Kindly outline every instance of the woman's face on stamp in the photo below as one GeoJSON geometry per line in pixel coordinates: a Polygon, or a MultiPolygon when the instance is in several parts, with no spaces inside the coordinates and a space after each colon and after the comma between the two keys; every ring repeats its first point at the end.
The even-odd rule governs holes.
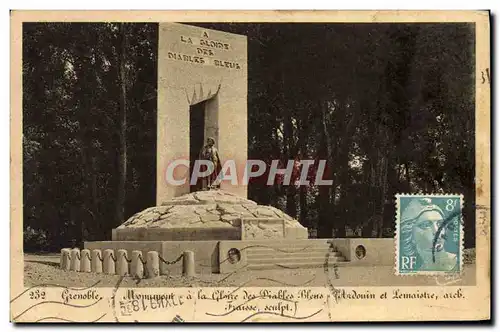
{"type": "Polygon", "coordinates": [[[422,213],[416,221],[413,228],[413,237],[417,250],[421,257],[426,257],[434,251],[437,252],[441,251],[444,247],[444,230],[441,230],[439,235],[436,235],[443,221],[441,214],[436,211],[427,211],[422,213]],[[434,241],[437,236],[435,244],[434,241]]]}

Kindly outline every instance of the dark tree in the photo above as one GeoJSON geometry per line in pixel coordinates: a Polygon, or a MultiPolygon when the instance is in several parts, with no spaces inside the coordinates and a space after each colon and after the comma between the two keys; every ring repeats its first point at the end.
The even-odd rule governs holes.
{"type": "MultiPolygon", "coordinates": [[[[282,209],[308,227],[318,229],[319,237],[344,236],[392,236],[394,224],[394,195],[399,192],[463,193],[465,197],[465,238],[467,247],[474,246],[475,231],[474,208],[475,141],[474,52],[474,25],[465,24],[283,24],[200,23],[195,25],[248,36],[248,154],[250,159],[279,160],[284,167],[288,160],[307,159],[327,161],[325,178],[333,181],[331,186],[268,185],[258,179],[250,183],[249,198],[261,204],[272,204],[282,209]]],[[[155,204],[156,168],[156,97],[158,24],[102,23],[25,23],[23,27],[23,152],[25,250],[58,250],[73,240],[77,243],[87,240],[109,239],[111,230],[133,214],[155,204]]]]}

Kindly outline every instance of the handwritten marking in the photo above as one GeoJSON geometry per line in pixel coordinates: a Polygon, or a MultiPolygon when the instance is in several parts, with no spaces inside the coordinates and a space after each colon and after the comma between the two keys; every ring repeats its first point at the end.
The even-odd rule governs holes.
{"type": "Polygon", "coordinates": [[[182,320],[182,317],[178,315],[177,315],[173,318],[172,322],[177,323],[181,323],[185,322],[183,318],[182,320]]]}
{"type": "Polygon", "coordinates": [[[258,315],[267,314],[284,317],[287,318],[298,320],[302,320],[310,318],[316,315],[322,311],[324,309],[319,309],[319,310],[310,315],[306,316],[298,317],[291,316],[283,314],[280,314],[272,312],[268,312],[264,311],[265,312],[259,312],[252,314],[241,321],[242,322],[244,322],[258,315]]]}
{"type": "MultiPolygon", "coordinates": [[[[73,323],[81,323],[81,321],[75,321],[62,318],[58,317],[54,317],[50,316],[52,317],[46,317],[36,320],[35,323],[38,322],[40,322],[51,319],[56,320],[73,323]]],[[[100,320],[107,315],[106,313],[94,320],[90,321],[88,321],[88,323],[92,323],[96,322],[100,320]]],[[[83,323],[85,323],[84,321],[83,323]]]]}
{"type": "Polygon", "coordinates": [[[487,68],[483,71],[481,71],[482,84],[485,84],[487,82],[489,84],[491,83],[490,78],[490,73],[489,68],[487,68]],[[485,76],[486,73],[486,78],[485,76]]]}
{"type": "Polygon", "coordinates": [[[260,277],[248,280],[231,292],[230,291],[229,295],[233,294],[249,283],[253,281],[259,280],[263,280],[275,282],[285,286],[294,287],[299,287],[304,286],[310,283],[316,279],[316,275],[314,275],[313,278],[303,283],[299,284],[292,284],[266,277],[260,277]]]}
{"type": "Polygon", "coordinates": [[[236,270],[228,274],[227,276],[220,280],[216,281],[209,281],[201,279],[195,279],[198,281],[205,283],[214,283],[218,284],[226,280],[230,277],[244,269],[249,265],[247,264],[236,270]]]}
{"type": "MultiPolygon", "coordinates": [[[[333,294],[336,294],[338,291],[333,285],[330,279],[329,274],[329,263],[330,251],[328,251],[325,255],[325,259],[323,268],[326,276],[327,284],[328,287],[332,296],[334,296],[335,302],[339,303],[337,297],[333,294]]],[[[338,270],[337,264],[334,264],[334,269],[335,279],[339,279],[338,270]]]]}
{"type": "Polygon", "coordinates": [[[29,311],[33,308],[43,304],[61,304],[61,305],[73,307],[78,308],[87,308],[92,306],[96,304],[102,300],[100,299],[95,302],[91,304],[87,305],[81,305],[83,306],[65,303],[58,301],[44,301],[33,305],[12,319],[14,321],[16,320],[29,311]]]}
{"type": "Polygon", "coordinates": [[[121,276],[115,286],[112,292],[111,301],[111,303],[113,314],[114,317],[116,322],[119,322],[116,312],[116,303],[115,305],[116,294],[119,287],[124,278],[124,276],[121,276]]]}
{"type": "MultiPolygon", "coordinates": [[[[301,248],[297,250],[295,250],[289,251],[274,247],[270,246],[260,245],[249,245],[251,246],[247,246],[240,249],[239,248],[240,252],[242,252],[248,249],[257,248],[263,248],[272,249],[275,251],[277,251],[283,253],[297,253],[302,252],[312,247],[313,246],[309,246],[301,248]]],[[[229,260],[229,257],[226,257],[224,260],[220,261],[220,264],[222,264],[229,260]]]]}
{"type": "Polygon", "coordinates": [[[142,280],[143,279],[138,276],[136,274],[133,278],[134,282],[135,280],[136,285],[140,285],[139,284],[142,280]]]}
{"type": "Polygon", "coordinates": [[[451,285],[455,283],[460,282],[462,279],[457,275],[454,274],[450,276],[445,276],[445,282],[442,282],[440,281],[438,276],[435,277],[436,285],[440,286],[444,286],[451,285]],[[452,279],[449,281],[447,280],[452,279]]]}
{"type": "MultiPolygon", "coordinates": [[[[436,263],[436,259],[435,255],[436,247],[437,242],[442,232],[447,225],[451,222],[459,215],[461,216],[461,227],[464,224],[463,219],[462,209],[460,208],[458,212],[454,212],[449,215],[438,228],[435,235],[433,239],[432,248],[432,259],[433,263],[436,263]]],[[[459,244],[460,246],[463,244],[459,244]]]]}

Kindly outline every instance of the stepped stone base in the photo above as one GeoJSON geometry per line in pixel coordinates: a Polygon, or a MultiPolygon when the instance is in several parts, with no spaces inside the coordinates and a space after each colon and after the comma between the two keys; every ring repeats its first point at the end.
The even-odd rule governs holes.
{"type": "Polygon", "coordinates": [[[220,273],[228,273],[242,269],[267,269],[319,267],[347,262],[351,264],[382,265],[392,265],[394,260],[394,244],[392,239],[308,239],[308,230],[297,221],[276,208],[269,206],[262,206],[252,201],[221,190],[210,190],[187,194],[170,200],[159,206],[149,208],[134,215],[112,232],[112,241],[90,242],[85,243],[85,249],[111,250],[115,252],[126,249],[128,258],[132,256],[132,251],[137,250],[142,252],[142,257],[146,257],[152,251],[159,256],[161,274],[182,274],[182,259],[178,259],[186,251],[194,252],[195,274],[220,273]]]}
{"type": "Polygon", "coordinates": [[[250,269],[275,269],[286,268],[319,267],[324,266],[324,264],[332,264],[345,259],[340,252],[334,250],[328,239],[276,240],[272,241],[261,240],[245,241],[221,241],[219,247],[220,273],[229,273],[243,268],[250,269]],[[234,254],[232,258],[230,254],[237,251],[240,253],[240,260],[235,263],[234,254]]]}
{"type": "Polygon", "coordinates": [[[349,264],[354,265],[376,265],[393,266],[395,261],[395,244],[393,238],[341,238],[330,240],[331,242],[338,251],[342,252],[349,264]],[[364,251],[364,257],[360,256],[364,251]]]}
{"type": "MultiPolygon", "coordinates": [[[[264,240],[182,241],[109,241],[85,242],[85,249],[99,249],[103,251],[109,249],[116,251],[122,249],[127,251],[128,257],[132,257],[132,250],[142,251],[143,257],[147,256],[148,251],[156,251],[164,261],[173,262],[186,250],[194,251],[195,269],[195,274],[228,273],[243,269],[311,268],[345,264],[354,265],[393,265],[395,252],[393,239],[375,239],[350,238],[346,239],[301,239],[297,240],[277,239],[264,240]]],[[[160,274],[182,275],[182,259],[173,264],[165,264],[160,258],[160,274]]]]}

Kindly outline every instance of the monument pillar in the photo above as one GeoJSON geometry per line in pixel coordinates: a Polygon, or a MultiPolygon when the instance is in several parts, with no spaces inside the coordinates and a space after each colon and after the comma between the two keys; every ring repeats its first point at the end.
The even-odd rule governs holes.
{"type": "MultiPolygon", "coordinates": [[[[189,167],[177,166],[173,174],[176,180],[187,178],[186,184],[174,185],[167,182],[167,166],[176,160],[190,160],[190,122],[190,109],[200,110],[191,106],[204,102],[204,141],[209,137],[214,137],[222,163],[228,160],[235,160],[240,184],[247,158],[247,40],[245,36],[174,23],[159,23],[158,63],[157,160],[157,188],[156,201],[157,205],[174,197],[189,193],[189,167]]],[[[228,181],[223,181],[220,188],[243,197],[247,197],[247,187],[242,185],[233,185],[228,181]]]]}

